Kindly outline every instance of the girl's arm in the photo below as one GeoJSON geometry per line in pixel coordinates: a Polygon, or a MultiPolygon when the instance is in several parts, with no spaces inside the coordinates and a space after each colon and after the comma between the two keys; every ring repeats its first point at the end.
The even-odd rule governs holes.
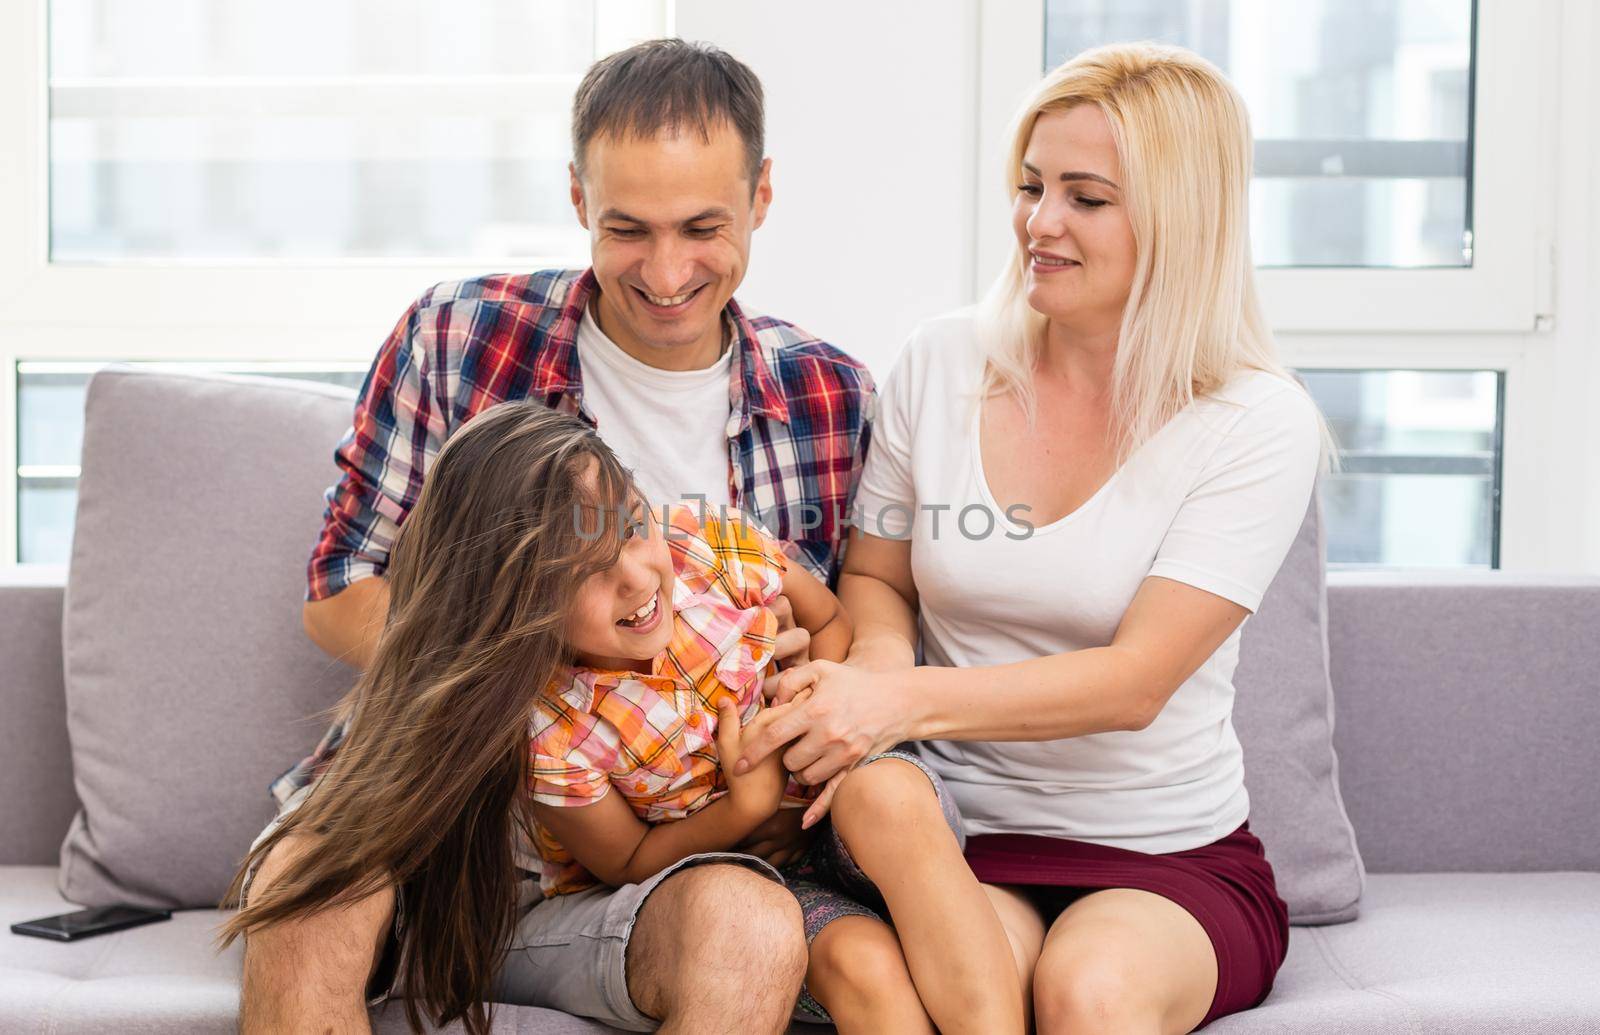
{"type": "Polygon", "coordinates": [[[791,563],[783,579],[783,594],[788,598],[796,624],[810,633],[810,657],[814,660],[843,661],[850,650],[854,633],[850,616],[831,591],[799,563],[791,563]]]}
{"type": "MultiPolygon", "coordinates": [[[[652,825],[640,820],[620,794],[611,791],[592,804],[575,807],[533,803],[534,818],[575,857],[578,863],[606,884],[616,886],[640,882],[683,859],[702,852],[725,851],[741,842],[777,809],[788,777],[776,752],[760,766],[740,776],[726,771],[730,792],[684,819],[652,825]]],[[[717,742],[721,758],[736,758],[747,738],[784,713],[784,709],[767,709],[741,732],[737,709],[725,699],[719,707],[717,742]]]]}

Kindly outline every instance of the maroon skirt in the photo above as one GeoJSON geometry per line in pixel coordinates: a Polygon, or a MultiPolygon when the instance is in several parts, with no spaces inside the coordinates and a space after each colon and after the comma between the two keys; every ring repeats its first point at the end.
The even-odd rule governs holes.
{"type": "Polygon", "coordinates": [[[965,855],[975,874],[985,883],[1028,886],[1047,924],[1075,900],[1092,891],[1121,888],[1149,891],[1177,903],[1199,921],[1211,940],[1218,961],[1218,983],[1213,1002],[1200,1027],[1223,1016],[1253,1007],[1266,998],[1288,949],[1288,907],[1277,894],[1274,875],[1260,841],[1248,830],[1248,822],[1221,840],[1198,848],[1169,854],[1152,854],[1070,840],[1031,835],[977,835],[969,837],[965,855]]]}

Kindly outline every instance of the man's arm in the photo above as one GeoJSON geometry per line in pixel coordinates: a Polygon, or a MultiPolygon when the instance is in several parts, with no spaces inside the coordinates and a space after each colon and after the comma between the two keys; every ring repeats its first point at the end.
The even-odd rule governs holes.
{"type": "Polygon", "coordinates": [[[302,615],[304,629],[314,643],[331,656],[363,671],[370,664],[388,611],[389,591],[384,577],[371,577],[354,582],[333,596],[304,603],[302,615]]]}

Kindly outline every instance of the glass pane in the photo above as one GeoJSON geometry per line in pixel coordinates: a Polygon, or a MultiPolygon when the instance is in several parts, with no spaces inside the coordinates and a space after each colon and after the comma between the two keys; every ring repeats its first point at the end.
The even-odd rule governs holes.
{"type": "Polygon", "coordinates": [[[51,466],[78,465],[81,448],[83,407],[88,374],[28,374],[18,381],[18,463],[24,466],[43,465],[51,466]]]}
{"type": "Polygon", "coordinates": [[[1494,483],[1489,477],[1426,475],[1396,475],[1376,476],[1339,474],[1326,480],[1323,491],[1329,564],[1419,567],[1492,567],[1494,529],[1494,483]]]}
{"type": "Polygon", "coordinates": [[[1342,0],[1046,0],[1046,67],[1053,67],[1085,48],[1111,42],[1149,39],[1188,46],[1225,70],[1247,101],[1257,142],[1252,211],[1255,257],[1262,266],[1465,266],[1471,264],[1470,145],[1473,0],[1399,0],[1378,4],[1351,4],[1342,0]]]}
{"type": "Polygon", "coordinates": [[[53,77],[234,77],[521,74],[531,71],[580,75],[593,57],[594,15],[592,0],[473,0],[448,4],[431,0],[138,0],[50,0],[50,52],[53,77]]]}
{"type": "MultiPolygon", "coordinates": [[[[89,363],[43,364],[21,363],[17,373],[19,467],[15,474],[18,508],[18,558],[21,563],[67,564],[76,505],[76,470],[81,458],[85,396],[88,382],[98,365],[89,363]]],[[[203,363],[129,364],[183,371],[235,374],[310,381],[359,390],[366,375],[366,367],[353,364],[330,365],[319,369],[277,364],[203,363]]]]}
{"type": "Polygon", "coordinates": [[[39,484],[24,482],[19,486],[18,507],[18,561],[25,564],[67,564],[69,559],[77,493],[75,480],[51,481],[39,484]]]}
{"type": "Polygon", "coordinates": [[[663,0],[597,5],[590,0],[468,0],[448,4],[418,0],[50,0],[50,205],[52,262],[138,260],[522,259],[580,261],[587,244],[568,201],[569,113],[573,89],[599,49],[662,33],[671,6],[663,0]]]}
{"type": "Polygon", "coordinates": [[[583,255],[588,243],[568,200],[567,114],[564,110],[508,117],[259,117],[244,126],[230,118],[55,118],[51,142],[52,260],[67,261],[139,258],[294,259],[555,256],[583,255]]]}
{"type": "Polygon", "coordinates": [[[1303,370],[1299,372],[1330,423],[1341,448],[1342,470],[1324,481],[1329,563],[1400,566],[1497,566],[1503,377],[1497,371],[1303,370]]]}

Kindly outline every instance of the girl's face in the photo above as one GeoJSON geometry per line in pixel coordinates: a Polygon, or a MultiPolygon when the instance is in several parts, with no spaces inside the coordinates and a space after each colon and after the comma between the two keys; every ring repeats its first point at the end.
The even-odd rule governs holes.
{"type": "Polygon", "coordinates": [[[1110,125],[1098,105],[1081,104],[1064,111],[1042,113],[1035,122],[1023,157],[1023,175],[1014,199],[1013,228],[1018,244],[1025,251],[1027,300],[1031,308],[1079,334],[1116,334],[1132,286],[1136,266],[1137,250],[1121,184],[1123,173],[1110,125]]]}
{"type": "MultiPolygon", "coordinates": [[[[578,588],[565,628],[565,637],[577,663],[591,668],[649,671],[651,660],[667,648],[672,634],[672,593],[674,578],[671,556],[661,522],[661,513],[640,499],[623,529],[624,543],[618,560],[612,568],[589,576],[578,588]]],[[[608,522],[619,517],[614,510],[606,515],[608,522]]]]}

